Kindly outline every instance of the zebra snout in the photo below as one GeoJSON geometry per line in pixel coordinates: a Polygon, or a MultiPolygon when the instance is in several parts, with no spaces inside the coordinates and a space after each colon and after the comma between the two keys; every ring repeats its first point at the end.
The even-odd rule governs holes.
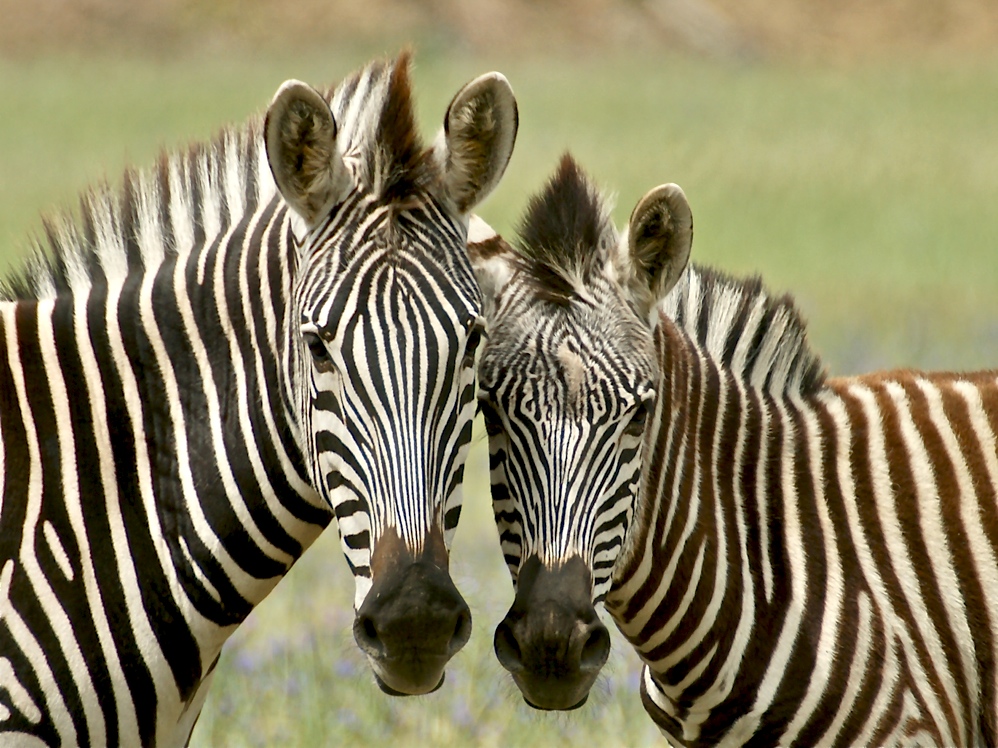
{"type": "Polygon", "coordinates": [[[452,601],[440,604],[426,615],[427,621],[420,621],[421,615],[417,608],[407,611],[399,610],[399,606],[362,606],[355,619],[354,628],[355,639],[362,650],[370,656],[384,658],[392,655],[393,646],[402,641],[417,646],[405,632],[415,633],[419,628],[436,627],[436,633],[426,638],[427,650],[443,650],[448,658],[460,651],[470,638],[472,627],[470,609],[455,588],[456,597],[452,601]],[[387,608],[383,610],[371,610],[379,607],[387,608]],[[444,635],[449,630],[450,636],[444,635]]]}
{"type": "MultiPolygon", "coordinates": [[[[569,673],[574,670],[582,672],[599,671],[608,659],[610,644],[609,632],[599,620],[586,623],[577,620],[573,625],[565,620],[560,627],[553,627],[543,642],[528,641],[528,647],[544,649],[549,655],[550,670],[561,669],[569,673]],[[567,635],[559,630],[569,628],[567,635]],[[565,662],[556,662],[561,658],[565,662]]],[[[523,651],[517,633],[525,639],[540,638],[531,634],[526,625],[516,626],[504,619],[497,627],[494,639],[494,646],[497,657],[504,668],[513,673],[525,670],[523,651]]]]}
{"type": "Polygon", "coordinates": [[[446,664],[470,639],[472,624],[470,609],[451,579],[446,569],[424,559],[408,560],[388,570],[376,579],[355,618],[354,635],[359,648],[367,655],[382,690],[392,695],[409,695],[430,693],[441,686],[446,664]]]}
{"type": "Polygon", "coordinates": [[[597,620],[584,628],[583,635],[579,637],[582,641],[580,661],[580,669],[585,672],[591,672],[598,673],[608,660],[610,649],[610,635],[605,625],[597,620]]]}
{"type": "Polygon", "coordinates": [[[494,640],[495,653],[501,665],[510,672],[528,704],[535,708],[549,710],[567,710],[581,707],[588,697],[589,690],[609,656],[610,638],[608,630],[599,619],[591,600],[591,576],[581,559],[575,558],[552,570],[544,567],[535,557],[527,560],[520,572],[516,597],[510,611],[496,629],[494,640]]]}
{"type": "Polygon", "coordinates": [[[509,615],[497,626],[494,637],[494,650],[501,665],[508,671],[515,674],[524,670],[523,655],[512,625],[508,621],[509,615]]]}

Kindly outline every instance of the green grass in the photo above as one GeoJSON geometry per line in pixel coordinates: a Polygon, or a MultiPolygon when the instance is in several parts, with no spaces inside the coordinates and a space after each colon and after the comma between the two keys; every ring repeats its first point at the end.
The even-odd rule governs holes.
{"type": "MultiPolygon", "coordinates": [[[[792,291],[810,322],[812,341],[834,374],[888,367],[967,368],[998,366],[998,75],[998,59],[953,69],[889,66],[862,69],[727,67],[664,55],[542,60],[443,55],[430,50],[417,55],[416,82],[424,131],[431,137],[452,94],[468,79],[491,68],[504,70],[519,96],[521,129],[516,152],[502,185],[480,212],[501,231],[510,233],[528,195],[538,189],[566,148],[573,152],[601,184],[618,191],[617,221],[623,223],[642,193],[665,180],[681,183],[689,197],[697,224],[694,258],[739,273],[760,273],[774,291],[792,291]]],[[[491,633],[513,596],[491,525],[481,443],[468,474],[467,507],[453,553],[454,575],[473,608],[475,627],[470,645],[455,660],[443,690],[426,697],[395,701],[377,692],[350,635],[352,584],[331,529],[228,643],[194,745],[312,745],[390,742],[401,745],[484,745],[573,742],[636,745],[657,736],[638,704],[634,655],[616,638],[613,667],[589,705],[570,715],[540,715],[525,708],[491,653],[491,633]]],[[[39,212],[72,205],[78,192],[94,180],[118,179],[124,164],[149,165],[161,147],[176,148],[263,109],[282,79],[294,76],[321,85],[335,80],[367,59],[369,52],[149,62],[145,60],[45,59],[30,63],[0,62],[0,267],[15,263],[40,225],[39,212]]]]}
{"type": "MultiPolygon", "coordinates": [[[[739,273],[761,273],[773,290],[792,291],[810,322],[813,341],[835,373],[908,365],[938,368],[978,368],[998,362],[998,293],[998,211],[998,59],[970,68],[888,67],[861,69],[726,67],[666,55],[601,59],[510,60],[429,53],[416,55],[416,84],[425,134],[434,134],[450,96],[469,78],[488,69],[503,69],[517,92],[522,123],[517,149],[503,184],[481,212],[503,232],[511,231],[528,195],[540,187],[563,151],[570,148],[600,183],[617,191],[619,223],[646,190],[666,180],[680,183],[689,196],[697,225],[694,258],[739,273]]],[[[0,267],[25,246],[24,236],[39,227],[38,210],[73,204],[81,188],[97,179],[117,180],[125,163],[148,165],[161,147],[176,148],[263,109],[281,80],[295,76],[318,84],[335,81],[372,53],[339,51],[332,55],[185,60],[169,62],[73,59],[0,64],[0,92],[6,107],[0,122],[0,247],[0,267]]]]}

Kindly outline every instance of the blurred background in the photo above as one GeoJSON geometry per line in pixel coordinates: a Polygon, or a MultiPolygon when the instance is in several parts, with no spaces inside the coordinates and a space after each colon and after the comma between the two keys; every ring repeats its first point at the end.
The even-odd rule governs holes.
{"type": "MultiPolygon", "coordinates": [[[[293,77],[330,85],[370,59],[413,46],[420,117],[427,140],[436,132],[452,94],[473,76],[496,68],[507,74],[518,96],[521,124],[517,147],[503,183],[480,211],[498,230],[511,235],[528,195],[537,190],[568,148],[617,199],[616,220],[623,226],[638,198],[660,182],[677,181],[689,196],[696,222],[694,258],[736,274],[761,274],[772,291],[792,293],[808,322],[811,339],[833,375],[896,367],[963,369],[998,367],[998,4],[985,0],[340,0],[219,0],[0,0],[0,273],[19,263],[47,212],[74,208],[80,190],[97,181],[119,182],[124,165],[150,166],[161,149],[174,150],[262,112],[281,81],[293,77]]],[[[618,637],[610,665],[588,705],[571,715],[540,714],[527,709],[490,652],[492,631],[513,598],[489,512],[486,446],[480,429],[467,473],[466,506],[453,551],[453,572],[476,617],[472,641],[450,666],[445,687],[431,696],[399,700],[380,694],[350,636],[352,584],[332,527],[230,640],[192,743],[197,746],[445,745],[638,745],[656,742],[657,734],[639,706],[637,659],[618,637]]]]}

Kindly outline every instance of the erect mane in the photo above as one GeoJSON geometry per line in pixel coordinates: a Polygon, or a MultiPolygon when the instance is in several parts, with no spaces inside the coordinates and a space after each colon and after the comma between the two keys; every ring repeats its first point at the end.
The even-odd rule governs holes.
{"type": "Polygon", "coordinates": [[[64,292],[83,292],[95,286],[119,283],[131,274],[157,267],[168,257],[184,256],[199,247],[205,246],[248,213],[269,201],[276,191],[263,151],[261,117],[255,117],[242,127],[226,129],[208,143],[194,145],[185,151],[162,155],[152,170],[126,170],[119,191],[102,182],[81,194],[78,219],[66,210],[43,219],[43,238],[35,241],[34,251],[20,268],[0,283],[0,298],[7,300],[52,298],[64,292]]]}
{"type": "Polygon", "coordinates": [[[611,220],[609,208],[599,192],[570,155],[564,154],[558,168],[541,192],[531,198],[519,228],[517,249],[537,281],[537,289],[544,289],[543,298],[563,304],[573,297],[578,284],[585,281],[600,256],[600,250],[608,250],[617,236],[611,220]]]}
{"type": "Polygon", "coordinates": [[[388,203],[396,203],[428,189],[439,176],[439,168],[429,148],[425,147],[417,127],[410,75],[411,54],[406,51],[393,61],[375,61],[347,78],[328,96],[338,129],[337,140],[341,153],[348,158],[356,159],[356,176],[382,200],[388,203]],[[357,100],[364,100],[364,106],[357,107],[357,100]]]}
{"type": "MultiPolygon", "coordinates": [[[[43,219],[43,234],[22,266],[0,282],[0,300],[45,299],[67,292],[83,292],[97,285],[123,282],[126,277],[158,266],[167,257],[183,256],[207,246],[250,213],[268,205],[276,193],[262,138],[263,117],[257,114],[242,126],[226,129],[208,143],[197,144],[184,151],[163,154],[152,169],[126,170],[119,190],[103,183],[82,193],[78,218],[66,210],[43,219]]],[[[404,52],[394,61],[374,61],[325,93],[338,125],[337,144],[358,180],[382,199],[395,204],[428,188],[439,177],[431,151],[423,145],[416,126],[409,73],[410,55],[404,52]]]]}
{"type": "Polygon", "coordinates": [[[691,264],[672,291],[659,303],[658,309],[697,342],[706,355],[714,359],[753,386],[775,394],[812,394],[824,385],[825,371],[818,355],[812,351],[806,337],[806,326],[790,295],[775,297],[767,292],[760,278],[738,279],[712,268],[691,264]]]}

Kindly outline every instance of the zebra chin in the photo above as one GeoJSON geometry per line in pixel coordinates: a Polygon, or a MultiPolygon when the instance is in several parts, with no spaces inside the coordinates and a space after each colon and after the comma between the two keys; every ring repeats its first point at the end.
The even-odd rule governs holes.
{"type": "Polygon", "coordinates": [[[355,640],[368,659],[378,685],[384,693],[395,696],[429,694],[440,688],[444,681],[444,670],[448,662],[469,640],[472,627],[470,609],[451,579],[448,569],[448,558],[441,531],[433,530],[427,535],[423,551],[418,555],[412,554],[395,531],[390,528],[378,539],[372,557],[372,585],[356,614],[353,629],[355,640]]]}
{"type": "MultiPolygon", "coordinates": [[[[374,674],[375,680],[380,690],[387,695],[399,697],[433,694],[442,687],[446,679],[446,672],[441,672],[439,680],[436,685],[427,690],[410,686],[407,690],[399,690],[390,686],[379,674],[375,669],[374,674]]],[[[372,670],[374,665],[372,661],[372,670]]]]}
{"type": "Polygon", "coordinates": [[[503,667],[508,670],[528,705],[538,710],[573,710],[585,705],[591,688],[607,660],[610,649],[610,634],[599,619],[592,601],[592,576],[584,561],[576,555],[554,568],[547,567],[535,556],[530,556],[519,571],[515,598],[512,607],[496,630],[494,640],[496,655],[503,667]]]}

